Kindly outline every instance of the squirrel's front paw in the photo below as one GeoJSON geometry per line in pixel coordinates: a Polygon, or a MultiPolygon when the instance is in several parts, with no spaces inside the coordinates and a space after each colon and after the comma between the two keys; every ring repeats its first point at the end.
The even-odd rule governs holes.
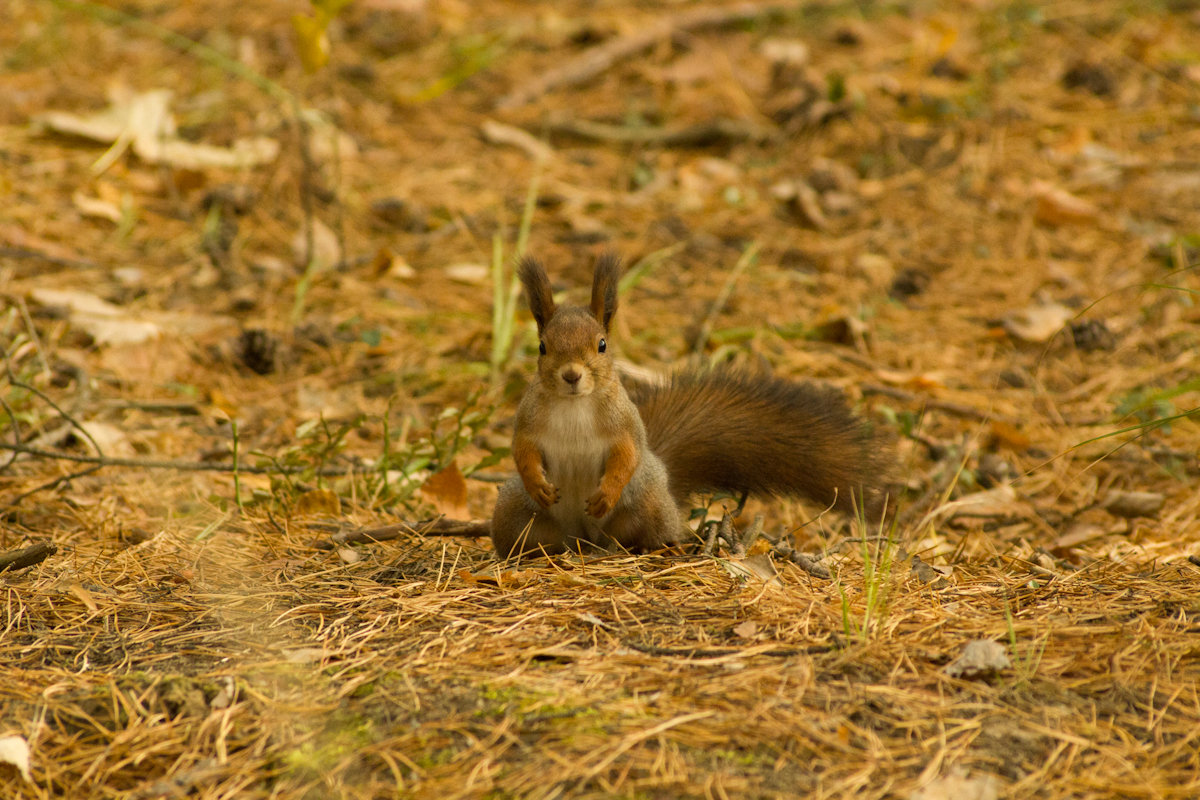
{"type": "Polygon", "coordinates": [[[587,499],[586,510],[589,515],[595,518],[601,518],[612,509],[620,495],[620,491],[613,493],[607,492],[603,486],[587,499]]]}
{"type": "Polygon", "coordinates": [[[529,487],[529,493],[538,504],[544,508],[548,508],[558,502],[559,498],[559,489],[548,481],[543,480],[535,486],[529,487]]]}

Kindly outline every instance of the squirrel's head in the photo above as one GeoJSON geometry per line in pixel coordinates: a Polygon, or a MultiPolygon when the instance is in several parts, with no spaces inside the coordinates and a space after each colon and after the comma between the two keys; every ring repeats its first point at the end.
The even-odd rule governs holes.
{"type": "Polygon", "coordinates": [[[588,308],[573,306],[556,307],[549,279],[540,262],[529,256],[520,261],[517,272],[524,287],[531,311],[537,324],[540,343],[539,373],[544,384],[562,396],[588,396],[596,389],[597,378],[611,375],[613,368],[606,341],[609,325],[617,309],[617,287],[620,270],[620,259],[614,254],[608,253],[601,256],[595,267],[591,300],[588,308]]]}

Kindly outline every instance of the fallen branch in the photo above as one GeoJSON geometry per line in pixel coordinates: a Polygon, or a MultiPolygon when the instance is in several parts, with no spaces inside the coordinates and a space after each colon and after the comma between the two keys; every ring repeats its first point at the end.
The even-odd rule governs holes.
{"type": "Polygon", "coordinates": [[[732,6],[712,8],[695,8],[662,20],[634,33],[617,37],[590,48],[559,67],[543,73],[532,80],[514,89],[495,103],[498,109],[507,109],[522,106],[557,88],[581,84],[604,72],[617,63],[641,54],[660,42],[681,34],[707,28],[721,27],[753,20],[765,15],[781,12],[790,6],[770,4],[741,3],[732,6]]]}
{"type": "Polygon", "coordinates": [[[439,518],[433,520],[413,523],[403,522],[374,528],[353,530],[334,534],[327,539],[314,543],[314,547],[323,550],[333,549],[342,545],[382,542],[398,538],[407,534],[429,537],[457,537],[480,538],[491,536],[490,521],[464,521],[439,518]]]}
{"type": "Polygon", "coordinates": [[[589,140],[627,144],[648,144],[669,147],[701,147],[725,143],[748,141],[761,142],[771,138],[776,134],[774,130],[753,123],[732,119],[716,119],[694,124],[667,126],[642,126],[632,127],[579,119],[555,119],[547,125],[552,133],[572,136],[589,140]]]}
{"type": "Polygon", "coordinates": [[[40,542],[29,546],[0,554],[0,574],[9,569],[20,570],[38,564],[58,551],[57,546],[49,542],[40,542]]]}
{"type": "MultiPolygon", "coordinates": [[[[20,445],[0,443],[0,449],[37,457],[110,467],[150,469],[164,469],[184,471],[238,472],[248,474],[300,474],[310,469],[302,466],[273,465],[269,466],[237,464],[229,462],[208,462],[181,460],[165,460],[99,456],[68,453],[20,445]]],[[[355,474],[367,474],[378,471],[376,467],[349,467],[343,468],[326,467],[313,472],[320,477],[337,477],[355,474]]]]}

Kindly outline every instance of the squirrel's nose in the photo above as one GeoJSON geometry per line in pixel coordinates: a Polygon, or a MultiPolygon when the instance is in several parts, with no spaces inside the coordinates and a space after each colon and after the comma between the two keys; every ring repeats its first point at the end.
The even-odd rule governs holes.
{"type": "Polygon", "coordinates": [[[562,379],[568,384],[572,386],[576,385],[582,379],[582,373],[573,368],[568,368],[561,373],[562,379]]]}

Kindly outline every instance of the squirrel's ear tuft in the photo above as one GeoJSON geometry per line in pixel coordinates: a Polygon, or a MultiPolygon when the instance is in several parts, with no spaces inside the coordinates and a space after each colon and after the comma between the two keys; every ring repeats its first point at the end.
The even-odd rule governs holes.
{"type": "Polygon", "coordinates": [[[541,263],[534,257],[526,256],[520,262],[517,268],[517,274],[524,287],[526,296],[540,335],[555,311],[552,288],[548,277],[541,263]]]}
{"type": "Polygon", "coordinates": [[[611,320],[617,310],[618,300],[618,285],[621,265],[619,256],[611,251],[601,255],[595,267],[590,307],[591,312],[607,331],[611,320]]]}

